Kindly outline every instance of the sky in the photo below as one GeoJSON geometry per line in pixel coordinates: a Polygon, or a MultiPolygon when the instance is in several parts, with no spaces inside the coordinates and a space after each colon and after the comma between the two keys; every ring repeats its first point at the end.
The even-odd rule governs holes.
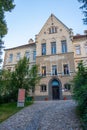
{"type": "Polygon", "coordinates": [[[78,8],[82,5],[77,1],[79,0],[14,0],[15,6],[14,10],[11,11],[13,12],[9,12],[5,13],[5,17],[7,24],[8,30],[8,34],[3,38],[4,44],[6,49],[18,46],[25,44],[28,44],[29,39],[32,38],[34,41],[35,39],[35,35],[39,33],[41,29],[51,14],[52,13],[68,27],[73,29],[74,35],[77,34],[83,34],[85,29],[87,29],[87,25],[84,25],[82,20],[83,16],[82,11],[78,8]]]}

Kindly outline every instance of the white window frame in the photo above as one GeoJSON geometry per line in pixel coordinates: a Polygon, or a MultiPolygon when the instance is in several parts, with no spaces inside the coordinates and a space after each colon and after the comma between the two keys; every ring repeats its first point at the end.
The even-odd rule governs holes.
{"type": "Polygon", "coordinates": [[[85,44],[85,52],[87,55],[87,44],[85,44]]]}
{"type": "Polygon", "coordinates": [[[12,62],[13,60],[13,54],[10,54],[9,57],[9,62],[12,62]]]}
{"type": "Polygon", "coordinates": [[[81,53],[81,49],[80,45],[77,45],[76,47],[75,45],[76,55],[80,55],[81,53]]]}
{"type": "Polygon", "coordinates": [[[19,61],[21,58],[21,53],[19,51],[16,56],[16,60],[19,61]]]}

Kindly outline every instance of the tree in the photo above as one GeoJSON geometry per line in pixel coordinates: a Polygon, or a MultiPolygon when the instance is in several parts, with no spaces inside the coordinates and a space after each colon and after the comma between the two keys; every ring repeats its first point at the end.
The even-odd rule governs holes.
{"type": "Polygon", "coordinates": [[[7,34],[7,25],[5,19],[5,12],[9,12],[7,11],[11,12],[11,10],[16,6],[13,4],[14,0],[0,0],[0,42],[1,40],[3,37],[3,36],[7,34]]]}
{"type": "Polygon", "coordinates": [[[34,90],[35,89],[35,85],[39,82],[40,78],[38,75],[38,67],[37,65],[33,65],[31,69],[29,69],[29,62],[25,56],[23,59],[21,59],[15,67],[15,71],[13,73],[12,71],[11,78],[9,88],[9,92],[12,96],[13,100],[17,100],[17,97],[19,88],[24,88],[26,91],[26,96],[28,95],[30,90],[34,90]]]}
{"type": "Polygon", "coordinates": [[[84,17],[83,20],[84,24],[87,24],[87,0],[78,0],[79,2],[83,4],[83,5],[79,8],[83,10],[84,17]]]}
{"type": "MultiPolygon", "coordinates": [[[[86,122],[87,124],[87,67],[84,66],[82,62],[80,62],[78,66],[78,71],[75,76],[73,80],[73,87],[74,85],[73,90],[73,98],[77,101],[79,110],[80,112],[80,116],[83,122],[87,125],[86,122]]],[[[87,126],[86,127],[87,129],[87,126]]]]}
{"type": "MultiPolygon", "coordinates": [[[[0,0],[0,50],[4,49],[3,48],[3,44],[2,39],[7,33],[7,25],[5,19],[5,12],[9,12],[7,11],[11,12],[11,10],[16,6],[13,4],[14,0],[0,0]]],[[[1,55],[2,57],[2,51],[0,51],[0,66],[2,62],[2,60],[1,55]]]]}
{"type": "Polygon", "coordinates": [[[18,92],[19,88],[24,88],[26,91],[26,96],[29,95],[29,91],[32,90],[33,90],[33,93],[35,89],[35,85],[39,82],[40,78],[38,75],[38,67],[37,65],[33,65],[31,69],[29,69],[29,62],[25,56],[23,59],[19,60],[19,61],[15,67],[15,71],[11,72],[4,70],[0,72],[0,96],[1,94],[5,103],[6,100],[6,102],[10,101],[8,102],[12,101],[10,100],[17,101],[18,92]]]}

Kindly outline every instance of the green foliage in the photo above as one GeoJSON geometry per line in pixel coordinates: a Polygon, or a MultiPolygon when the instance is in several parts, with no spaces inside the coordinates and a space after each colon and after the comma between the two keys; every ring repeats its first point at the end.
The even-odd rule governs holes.
{"type": "MultiPolygon", "coordinates": [[[[24,108],[22,107],[17,107],[17,103],[15,102],[10,102],[12,103],[0,104],[0,123],[8,118],[12,115],[16,113],[20,110],[24,108]]],[[[25,102],[25,107],[33,104],[33,102],[25,102]]]]}
{"type": "Polygon", "coordinates": [[[1,101],[4,102],[17,101],[18,92],[19,88],[24,88],[26,91],[26,97],[29,93],[29,91],[31,88],[34,92],[35,88],[35,85],[39,82],[40,78],[37,73],[38,73],[38,69],[37,65],[32,66],[31,70],[30,68],[29,70],[29,62],[25,56],[23,59],[21,59],[15,67],[15,71],[11,72],[4,70],[1,72],[0,81],[0,93],[1,97],[0,98],[1,98],[0,103],[1,101]]]}
{"type": "Polygon", "coordinates": [[[16,6],[13,4],[14,0],[0,0],[0,40],[1,40],[3,36],[7,34],[7,25],[5,19],[5,12],[9,12],[7,11],[11,12],[11,10],[16,6]]]}
{"type": "Polygon", "coordinates": [[[84,17],[83,20],[84,24],[87,24],[87,0],[78,0],[79,2],[83,4],[83,5],[79,8],[83,10],[84,17]]]}
{"type": "Polygon", "coordinates": [[[77,71],[76,75],[73,80],[73,87],[74,85],[73,90],[73,97],[77,102],[79,107],[77,108],[79,108],[81,120],[85,123],[87,123],[87,68],[85,67],[84,66],[82,62],[80,62],[78,66],[78,73],[77,71]]]}

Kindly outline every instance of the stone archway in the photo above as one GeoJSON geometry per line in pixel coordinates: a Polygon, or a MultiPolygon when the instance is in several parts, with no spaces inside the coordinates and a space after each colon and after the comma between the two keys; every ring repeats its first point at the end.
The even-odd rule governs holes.
{"type": "Polygon", "coordinates": [[[49,87],[48,92],[49,96],[49,100],[57,100],[62,99],[62,85],[60,80],[56,78],[54,78],[50,80],[49,83],[49,87]]]}

